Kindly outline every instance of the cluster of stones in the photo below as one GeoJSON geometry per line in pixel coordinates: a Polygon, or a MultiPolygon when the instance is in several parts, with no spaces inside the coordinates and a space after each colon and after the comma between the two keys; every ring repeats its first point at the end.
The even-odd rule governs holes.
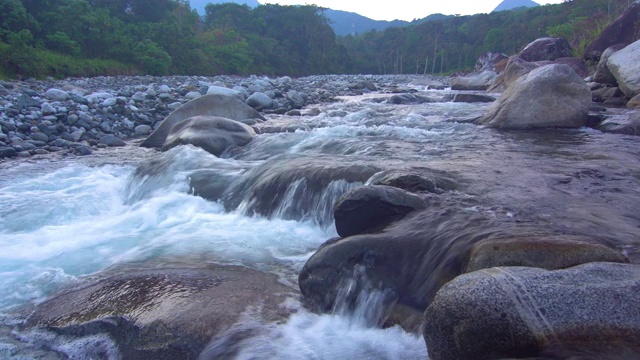
{"type": "Polygon", "coordinates": [[[185,76],[157,77],[145,76],[141,77],[101,77],[93,78],[37,81],[33,79],[0,82],[0,158],[25,157],[63,151],[68,154],[87,155],[99,147],[124,146],[127,139],[149,135],[167,116],[187,102],[208,94],[220,94],[236,98],[262,113],[300,115],[299,109],[309,104],[333,101],[337,96],[356,95],[377,89],[374,83],[392,87],[399,83],[411,81],[411,77],[373,76],[316,76],[294,79],[287,76],[274,78],[252,76],[247,78],[221,76],[215,77],[189,77],[185,76]]]}

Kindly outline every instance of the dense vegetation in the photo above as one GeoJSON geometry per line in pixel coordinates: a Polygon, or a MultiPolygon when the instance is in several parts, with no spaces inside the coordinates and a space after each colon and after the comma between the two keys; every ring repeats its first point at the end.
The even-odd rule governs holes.
{"type": "Polygon", "coordinates": [[[567,37],[578,53],[609,21],[629,4],[630,0],[574,0],[557,5],[471,16],[458,16],[354,36],[336,37],[321,9],[315,6],[293,6],[263,5],[252,9],[245,5],[231,4],[207,5],[205,17],[200,17],[189,5],[188,0],[1,0],[0,8],[0,77],[27,76],[83,76],[129,74],[197,74],[201,75],[234,74],[302,75],[328,73],[402,73],[445,72],[471,68],[480,54],[485,51],[515,53],[535,38],[547,35],[567,37]]]}

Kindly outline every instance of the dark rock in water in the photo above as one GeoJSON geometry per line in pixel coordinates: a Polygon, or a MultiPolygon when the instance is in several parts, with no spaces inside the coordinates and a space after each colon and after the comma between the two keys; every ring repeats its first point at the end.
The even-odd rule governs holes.
{"type": "Polygon", "coordinates": [[[188,102],[170,114],[160,125],[141,145],[144,147],[162,147],[172,127],[180,121],[196,116],[215,116],[222,117],[234,120],[250,119],[251,118],[265,120],[265,118],[248,105],[237,99],[228,96],[211,94],[202,96],[188,102]]]}
{"type": "Polygon", "coordinates": [[[626,44],[617,44],[607,48],[602,54],[599,61],[595,72],[593,76],[593,81],[599,83],[604,84],[617,85],[617,81],[615,77],[607,67],[609,57],[614,53],[622,49],[628,45],[626,44]]]}
{"type": "Polygon", "coordinates": [[[532,358],[551,353],[588,354],[587,359],[636,359],[640,357],[640,265],[605,263],[591,263],[563,270],[551,271],[522,267],[502,267],[487,269],[463,275],[446,284],[437,294],[433,302],[425,312],[423,333],[431,360],[497,359],[504,358],[532,358]]]}
{"type": "Polygon", "coordinates": [[[591,92],[583,80],[567,65],[560,65],[554,64],[535,69],[519,79],[503,93],[501,97],[489,107],[487,111],[476,123],[504,129],[524,129],[554,127],[580,127],[585,125],[592,100],[591,92]]]}
{"type": "Polygon", "coordinates": [[[84,156],[91,155],[93,152],[90,147],[83,145],[77,145],[73,147],[73,153],[80,156],[84,156]]]}
{"type": "Polygon", "coordinates": [[[540,38],[535,40],[529,44],[519,53],[518,57],[526,61],[532,62],[539,61],[546,61],[544,60],[552,61],[561,58],[571,57],[571,47],[568,41],[563,38],[553,38],[547,37],[545,38],[540,38]]]}
{"type": "Polygon", "coordinates": [[[17,151],[12,147],[0,147],[0,158],[7,158],[14,157],[17,155],[17,151]]]}
{"type": "Polygon", "coordinates": [[[381,170],[377,167],[357,162],[347,157],[343,157],[281,156],[265,162],[250,170],[232,185],[225,194],[223,203],[228,210],[237,209],[242,203],[245,213],[272,216],[276,214],[283,219],[312,220],[322,225],[330,225],[333,220],[333,208],[336,201],[349,190],[364,183],[374,174],[381,170]]]}
{"type": "Polygon", "coordinates": [[[387,226],[378,233],[361,234],[344,238],[324,245],[307,261],[299,275],[299,285],[306,302],[310,307],[320,311],[332,311],[346,283],[350,284],[354,296],[365,290],[377,289],[395,293],[397,303],[422,311],[430,304],[438,289],[468,269],[483,266],[491,267],[508,262],[540,267],[545,266],[565,267],[574,265],[578,262],[613,261],[627,262],[625,257],[612,248],[602,249],[611,246],[604,240],[587,236],[553,234],[536,224],[513,222],[508,215],[494,212],[476,212],[467,210],[468,205],[433,195],[427,199],[427,209],[410,213],[400,220],[387,226]],[[498,248],[485,248],[480,244],[503,244],[498,248]],[[550,242],[555,242],[547,251],[539,249],[550,242]],[[473,252],[475,260],[470,261],[473,252]],[[533,245],[538,240],[540,244],[533,245]]]}
{"type": "Polygon", "coordinates": [[[447,174],[439,171],[429,169],[425,171],[423,170],[418,174],[395,170],[382,171],[374,175],[367,181],[367,185],[384,185],[399,188],[411,192],[419,192],[442,193],[446,191],[456,190],[460,190],[460,185],[447,174]]]}
{"type": "Polygon", "coordinates": [[[160,270],[139,270],[127,271],[101,279],[88,281],[84,284],[56,295],[39,305],[27,321],[26,327],[43,328],[62,335],[80,337],[103,334],[108,334],[117,344],[120,355],[125,359],[195,359],[211,340],[229,330],[240,320],[243,313],[254,311],[253,316],[267,323],[284,320],[292,311],[282,306],[286,299],[295,295],[293,290],[279,283],[275,277],[242,267],[223,266],[204,269],[172,268],[160,270]]]}
{"type": "Polygon", "coordinates": [[[106,145],[108,147],[119,147],[126,146],[126,144],[123,140],[112,134],[108,134],[103,136],[99,139],[99,143],[102,144],[106,145]]]}
{"type": "Polygon", "coordinates": [[[343,195],[336,204],[334,214],[336,229],[339,236],[344,237],[379,230],[409,213],[416,210],[425,208],[426,204],[423,199],[416,195],[394,187],[379,185],[359,187],[343,195]]]}
{"type": "Polygon", "coordinates": [[[640,24],[637,19],[640,19],[640,1],[635,1],[617,18],[606,27],[594,41],[585,48],[584,53],[585,60],[598,60],[604,51],[611,46],[623,43],[630,44],[640,39],[640,24]]]}
{"type": "Polygon", "coordinates": [[[453,100],[451,101],[455,102],[472,103],[482,103],[493,102],[497,99],[491,96],[478,94],[455,94],[453,100]]]}
{"type": "Polygon", "coordinates": [[[413,94],[403,94],[399,95],[394,95],[389,98],[387,102],[393,104],[412,105],[416,104],[431,103],[435,102],[434,100],[427,97],[413,94]]]}
{"type": "Polygon", "coordinates": [[[168,150],[176,146],[190,144],[199,147],[212,154],[218,156],[231,146],[242,146],[247,144],[256,134],[252,128],[240,122],[225,118],[210,116],[195,116],[182,121],[173,126],[168,134],[161,151],[168,150]]]}
{"type": "Polygon", "coordinates": [[[633,112],[631,113],[607,117],[604,121],[599,124],[596,128],[604,132],[623,134],[630,135],[640,135],[640,112],[633,112]]]}

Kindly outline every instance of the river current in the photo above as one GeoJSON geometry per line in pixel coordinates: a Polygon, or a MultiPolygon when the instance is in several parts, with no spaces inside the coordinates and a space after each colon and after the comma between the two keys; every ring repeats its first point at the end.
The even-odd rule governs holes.
{"type": "MultiPolygon", "coordinates": [[[[0,311],[1,317],[0,358],[12,357],[20,343],[8,340],[7,333],[27,344],[46,341],[48,348],[73,359],[90,358],[99,342],[110,360],[121,358],[113,344],[104,345],[105,339],[59,340],[40,334],[17,334],[11,327],[21,320],[12,315],[15,309],[41,302],[56,291],[78,282],[81,278],[119,265],[151,262],[202,261],[245,266],[277,275],[282,283],[296,286],[298,272],[319,245],[337,235],[331,217],[332,204],[340,195],[362,182],[335,181],[320,190],[308,188],[304,181],[289,185],[289,190],[269,214],[255,213],[255,196],[240,196],[232,209],[223,201],[210,201],[193,194],[188,175],[199,168],[215,172],[225,187],[248,180],[253,169],[297,161],[368,165],[383,169],[433,169],[448,173],[460,186],[458,190],[442,196],[458,199],[459,211],[488,213],[526,223],[534,223],[551,230],[598,236],[624,251],[633,261],[637,256],[640,219],[636,204],[640,203],[640,137],[603,133],[590,129],[505,132],[460,122],[480,115],[488,105],[446,102],[411,105],[394,105],[374,99],[385,95],[345,98],[336,103],[316,106],[320,115],[303,117],[271,116],[268,122],[260,125],[260,134],[244,148],[232,149],[219,158],[191,146],[181,146],[161,154],[132,144],[123,149],[102,151],[84,158],[0,162],[0,311]],[[163,168],[152,175],[135,173],[138,164],[149,159],[161,159],[163,168]],[[300,203],[299,191],[312,192],[300,203]]],[[[314,314],[301,309],[284,324],[270,326],[264,336],[244,344],[237,359],[414,359],[427,357],[423,338],[397,327],[377,329],[359,313],[314,314]]],[[[442,100],[450,91],[429,91],[417,88],[423,95],[442,100]]]]}

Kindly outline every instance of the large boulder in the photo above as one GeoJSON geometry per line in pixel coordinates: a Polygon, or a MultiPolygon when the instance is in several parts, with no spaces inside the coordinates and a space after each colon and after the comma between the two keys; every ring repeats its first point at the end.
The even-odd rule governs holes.
{"type": "Polygon", "coordinates": [[[493,70],[487,70],[482,72],[470,74],[464,77],[456,77],[451,80],[451,86],[452,90],[487,90],[495,79],[497,75],[493,70]]]}
{"type": "Polygon", "coordinates": [[[493,103],[485,114],[475,121],[476,123],[504,129],[523,129],[557,127],[566,127],[573,128],[585,125],[591,103],[591,91],[582,79],[567,65],[560,65],[554,64],[535,69],[520,78],[511,86],[507,89],[497,101],[493,103]]]}
{"type": "Polygon", "coordinates": [[[508,88],[518,79],[522,76],[541,66],[539,63],[528,62],[516,56],[511,56],[507,62],[504,71],[497,76],[492,84],[487,90],[490,92],[502,92],[508,88]]]}
{"type": "Polygon", "coordinates": [[[540,38],[535,40],[529,44],[519,53],[518,57],[528,62],[543,61],[552,61],[560,58],[571,57],[571,47],[568,41],[563,38],[555,38],[547,37],[545,38],[540,38]]]}
{"type": "MultiPolygon", "coordinates": [[[[523,267],[500,267],[483,270],[459,276],[439,290],[433,302],[425,312],[423,333],[431,360],[497,359],[508,358],[530,358],[561,354],[581,355],[579,359],[640,359],[640,265],[605,263],[591,263],[563,270],[552,271],[523,267]]],[[[567,355],[560,358],[571,358],[567,355]]]]}
{"type": "Polygon", "coordinates": [[[263,116],[240,100],[228,96],[215,94],[209,94],[190,101],[174,111],[166,118],[165,118],[155,130],[140,146],[144,147],[159,148],[163,146],[168,135],[172,127],[180,121],[196,116],[217,116],[239,121],[245,119],[255,119],[266,120],[263,116]]]}
{"type": "Polygon", "coordinates": [[[418,196],[398,188],[380,185],[358,187],[347,193],[336,203],[334,214],[336,229],[339,236],[346,237],[362,233],[378,230],[403,217],[410,212],[427,207],[425,201],[418,196]]]}
{"type": "Polygon", "coordinates": [[[435,195],[427,200],[427,209],[414,211],[375,233],[365,233],[327,242],[307,261],[299,275],[299,286],[308,306],[318,311],[332,311],[339,296],[344,297],[344,285],[350,284],[349,291],[354,300],[362,290],[382,290],[393,295],[395,303],[422,311],[426,309],[440,287],[466,271],[480,267],[491,267],[507,263],[543,267],[562,268],[585,262],[604,261],[627,262],[626,258],[618,251],[612,248],[603,240],[586,236],[552,234],[539,225],[516,223],[495,213],[472,212],[451,204],[452,200],[438,199],[435,195]],[[499,243],[499,248],[490,247],[499,243]],[[475,254],[471,263],[471,253],[475,254]]]}
{"type": "Polygon", "coordinates": [[[595,72],[593,76],[593,81],[599,83],[604,84],[617,85],[617,81],[615,77],[611,72],[607,66],[609,58],[612,54],[624,48],[628,44],[617,44],[608,48],[603,52],[601,56],[595,72]]]}
{"type": "Polygon", "coordinates": [[[162,151],[168,150],[176,146],[189,144],[199,147],[212,154],[218,156],[224,152],[227,148],[234,146],[241,146],[245,145],[256,135],[253,129],[249,126],[237,121],[225,118],[212,116],[195,116],[177,123],[171,129],[162,147],[162,151]]]}
{"type": "Polygon", "coordinates": [[[242,92],[224,87],[220,86],[209,86],[206,93],[208,95],[220,95],[229,96],[241,101],[245,101],[245,96],[242,92]]]}
{"type": "Polygon", "coordinates": [[[281,305],[296,291],[279,283],[276,277],[243,267],[223,266],[212,266],[208,268],[180,268],[125,271],[96,280],[91,280],[54,296],[37,307],[25,324],[31,328],[43,328],[68,337],[81,337],[106,334],[117,344],[120,355],[125,359],[196,359],[208,342],[231,328],[240,320],[243,313],[250,310],[258,312],[257,316],[266,322],[283,321],[292,311],[281,305]]]}
{"type": "Polygon", "coordinates": [[[254,109],[259,110],[271,108],[273,104],[273,100],[267,95],[261,92],[255,92],[246,99],[246,103],[254,109]]]}
{"type": "Polygon", "coordinates": [[[640,94],[640,41],[636,41],[630,45],[612,54],[608,59],[607,66],[616,79],[619,86],[626,96],[630,98],[640,94]]]}
{"type": "Polygon", "coordinates": [[[630,44],[640,39],[640,1],[635,1],[617,18],[606,27],[594,41],[585,48],[584,53],[585,60],[598,60],[603,52],[608,48],[614,45],[622,43],[630,44]]]}
{"type": "Polygon", "coordinates": [[[481,55],[476,62],[475,69],[478,73],[487,70],[491,70],[495,72],[499,73],[498,69],[496,69],[496,65],[502,61],[508,58],[505,54],[488,52],[481,55]]]}

